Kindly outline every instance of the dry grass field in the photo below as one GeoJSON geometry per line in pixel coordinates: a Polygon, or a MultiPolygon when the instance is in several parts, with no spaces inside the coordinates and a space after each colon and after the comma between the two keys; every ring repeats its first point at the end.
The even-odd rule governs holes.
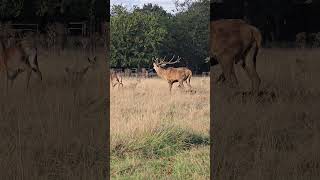
{"type": "MultiPolygon", "coordinates": [[[[235,93],[230,91],[220,86],[212,85],[211,90],[213,94],[211,108],[213,112],[213,125],[212,130],[214,135],[213,139],[214,160],[215,174],[213,178],[217,180],[238,179],[257,179],[261,180],[280,179],[282,180],[287,179],[297,180],[306,179],[319,179],[320,175],[320,158],[319,154],[320,146],[320,86],[319,82],[320,72],[320,49],[263,49],[258,56],[257,65],[257,70],[261,77],[263,95],[256,99],[244,94],[231,95],[235,93]]],[[[241,91],[250,89],[250,83],[241,67],[236,65],[236,70],[241,86],[241,91]]],[[[214,67],[210,72],[216,72],[210,77],[214,79],[219,72],[219,67],[214,67]]]]}
{"type": "Polygon", "coordinates": [[[54,55],[50,55],[40,50],[38,59],[43,78],[42,83],[32,75],[29,91],[25,89],[25,74],[20,75],[8,93],[6,94],[5,78],[4,73],[1,74],[0,91],[0,136],[1,140],[0,147],[0,179],[52,179],[56,180],[61,179],[106,179],[107,160],[106,153],[107,142],[106,137],[108,132],[106,119],[104,114],[107,94],[106,93],[106,71],[105,60],[105,54],[97,54],[99,64],[97,68],[89,72],[82,82],[76,84],[70,81],[66,76],[65,67],[78,61],[79,68],[86,64],[86,58],[77,51],[68,50],[60,56],[54,55]]]}
{"type": "Polygon", "coordinates": [[[111,179],[209,179],[209,123],[210,119],[209,104],[210,83],[208,77],[192,77],[191,84],[197,92],[192,94],[179,90],[176,83],[170,96],[168,85],[166,81],[156,77],[147,79],[127,78],[123,79],[124,88],[112,88],[110,92],[110,111],[111,121],[110,125],[111,141],[111,179]]]}

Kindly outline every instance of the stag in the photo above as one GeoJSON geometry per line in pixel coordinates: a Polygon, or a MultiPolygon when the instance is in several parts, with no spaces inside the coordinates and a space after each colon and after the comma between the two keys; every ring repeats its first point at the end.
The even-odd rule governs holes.
{"type": "Polygon", "coordinates": [[[111,74],[110,78],[112,85],[112,87],[115,87],[117,84],[119,89],[120,86],[123,87],[122,78],[123,77],[119,75],[116,71],[112,71],[111,74]]]}
{"type": "Polygon", "coordinates": [[[157,58],[153,58],[153,67],[157,73],[157,75],[167,81],[169,85],[169,90],[171,94],[172,85],[176,82],[179,82],[179,86],[180,88],[184,88],[183,82],[184,83],[186,80],[186,83],[191,90],[190,80],[192,76],[192,71],[189,69],[185,67],[174,68],[170,67],[165,69],[164,66],[168,65],[169,64],[174,64],[180,62],[181,57],[178,57],[176,61],[174,61],[172,60],[176,57],[174,56],[173,56],[170,61],[166,61],[165,57],[162,59],[157,58]]]}
{"type": "Polygon", "coordinates": [[[4,42],[0,37],[0,70],[5,70],[7,79],[6,81],[7,87],[7,91],[8,89],[8,84],[9,80],[12,88],[14,81],[18,76],[21,73],[26,71],[27,73],[26,86],[28,90],[31,74],[32,72],[36,72],[35,73],[40,80],[42,80],[42,74],[40,70],[38,65],[37,54],[37,49],[34,44],[33,45],[31,40],[25,39],[20,40],[19,42],[7,48],[4,42]]]}
{"type": "Polygon", "coordinates": [[[242,67],[246,72],[251,81],[251,90],[254,92],[258,92],[261,81],[256,70],[256,59],[259,49],[261,46],[262,37],[260,31],[255,27],[248,24],[242,20],[234,19],[222,19],[224,20],[210,21],[210,59],[211,67],[217,64],[221,64],[222,72],[217,81],[219,82],[223,82],[227,81],[230,86],[234,87],[238,86],[238,81],[235,74],[234,67],[234,63],[240,63],[242,67]],[[247,58],[248,54],[253,50],[253,58],[247,58]]]}

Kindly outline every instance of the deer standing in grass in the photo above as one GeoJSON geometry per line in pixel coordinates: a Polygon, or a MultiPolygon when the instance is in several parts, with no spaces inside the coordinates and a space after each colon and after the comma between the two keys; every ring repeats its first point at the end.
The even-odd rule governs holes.
{"type": "Polygon", "coordinates": [[[119,89],[120,86],[123,87],[122,78],[123,77],[119,75],[116,71],[112,71],[110,77],[112,85],[112,87],[115,87],[117,84],[119,89]]]}
{"type": "Polygon", "coordinates": [[[9,80],[12,88],[14,81],[17,77],[20,74],[25,71],[27,72],[26,87],[28,88],[30,80],[31,74],[33,71],[37,75],[40,80],[42,80],[42,75],[39,68],[38,64],[37,55],[37,49],[34,45],[30,40],[24,39],[20,40],[20,41],[12,46],[8,47],[6,47],[4,42],[1,38],[0,41],[0,71],[4,70],[6,72],[6,76],[7,92],[8,90],[8,84],[9,80]]]}
{"type": "Polygon", "coordinates": [[[69,67],[67,67],[66,66],[65,71],[70,79],[73,81],[77,82],[81,82],[83,80],[89,69],[94,69],[97,61],[96,55],[93,59],[87,58],[89,64],[79,70],[78,71],[73,69],[69,67]]]}
{"type": "Polygon", "coordinates": [[[238,81],[235,74],[234,67],[234,63],[240,63],[242,67],[246,72],[251,81],[251,88],[252,92],[258,92],[261,81],[258,74],[256,70],[256,61],[258,52],[261,47],[262,37],[261,32],[255,27],[246,23],[245,21],[238,19],[221,19],[223,20],[211,21],[210,24],[210,52],[209,50],[211,67],[220,64],[222,68],[222,72],[217,81],[223,83],[227,81],[230,87],[238,87],[238,81]],[[253,56],[248,57],[250,53],[253,56]]]}
{"type": "Polygon", "coordinates": [[[176,61],[173,61],[173,60],[175,56],[173,56],[170,61],[166,61],[165,58],[161,59],[157,58],[153,58],[153,67],[157,73],[157,75],[167,81],[169,85],[169,90],[171,94],[172,85],[176,82],[178,82],[180,88],[184,88],[183,82],[184,83],[185,81],[187,85],[191,90],[190,80],[192,76],[192,71],[189,69],[185,67],[174,68],[170,67],[169,68],[165,68],[163,67],[169,64],[174,64],[180,62],[181,57],[178,57],[176,61]]]}

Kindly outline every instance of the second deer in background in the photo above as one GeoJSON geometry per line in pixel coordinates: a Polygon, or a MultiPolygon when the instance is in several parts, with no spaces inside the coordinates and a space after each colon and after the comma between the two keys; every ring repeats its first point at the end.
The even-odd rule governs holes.
{"type": "Polygon", "coordinates": [[[110,79],[112,84],[112,87],[115,87],[117,84],[119,89],[120,86],[123,87],[122,78],[121,74],[120,76],[116,71],[111,71],[110,75],[110,79]]]}

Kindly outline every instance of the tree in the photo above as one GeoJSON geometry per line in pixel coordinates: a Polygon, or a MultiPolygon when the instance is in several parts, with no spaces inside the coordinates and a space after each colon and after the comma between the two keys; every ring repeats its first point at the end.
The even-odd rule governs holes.
{"type": "Polygon", "coordinates": [[[23,8],[23,6],[24,0],[13,0],[15,1],[9,0],[0,0],[0,15],[1,19],[11,19],[19,16],[23,8]]]}
{"type": "Polygon", "coordinates": [[[139,11],[128,12],[127,9],[121,6],[113,6],[111,13],[111,66],[124,67],[128,67],[133,66],[137,67],[146,66],[150,65],[150,62],[153,56],[157,56],[159,53],[159,49],[160,45],[163,41],[167,33],[166,29],[163,27],[161,25],[159,16],[154,14],[150,14],[139,11]]]}
{"type": "Polygon", "coordinates": [[[176,14],[171,25],[169,34],[171,34],[172,38],[171,42],[167,42],[167,46],[171,45],[171,49],[174,49],[175,52],[185,60],[185,65],[195,70],[203,70],[208,71],[209,67],[206,63],[205,59],[208,55],[209,24],[210,16],[210,0],[201,0],[191,3],[193,4],[187,4],[188,8],[179,8],[184,10],[176,14]]]}
{"type": "Polygon", "coordinates": [[[177,66],[186,66],[195,71],[209,71],[209,66],[205,61],[208,51],[209,27],[209,0],[202,0],[195,2],[189,1],[185,3],[181,3],[177,4],[179,11],[177,14],[171,14],[167,12],[160,6],[151,4],[147,4],[140,8],[136,8],[131,12],[121,6],[113,6],[111,13],[111,66],[124,67],[132,66],[135,67],[149,67],[152,65],[151,60],[152,56],[165,57],[170,57],[174,55],[182,57],[181,63],[177,66]]]}

